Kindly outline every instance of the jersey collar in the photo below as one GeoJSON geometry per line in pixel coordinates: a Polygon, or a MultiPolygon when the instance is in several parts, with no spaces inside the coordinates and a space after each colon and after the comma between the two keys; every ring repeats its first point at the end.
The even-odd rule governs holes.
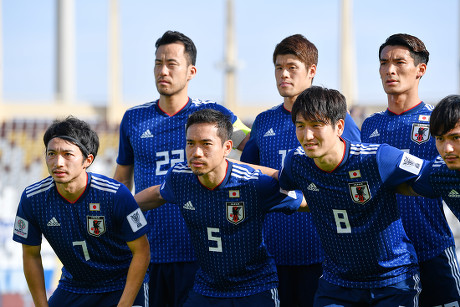
{"type": "Polygon", "coordinates": [[[159,99],[156,101],[155,106],[158,112],[165,116],[170,117],[172,117],[185,112],[189,109],[191,104],[192,104],[192,101],[190,97],[188,97],[188,101],[187,102],[184,106],[184,107],[174,114],[169,114],[164,111],[164,109],[163,111],[159,105],[159,99]]]}
{"type": "Polygon", "coordinates": [[[393,116],[404,115],[408,115],[416,113],[423,108],[424,108],[425,104],[423,101],[420,101],[420,103],[413,107],[409,109],[404,111],[404,112],[397,114],[391,111],[387,108],[386,113],[389,115],[393,116]]]}

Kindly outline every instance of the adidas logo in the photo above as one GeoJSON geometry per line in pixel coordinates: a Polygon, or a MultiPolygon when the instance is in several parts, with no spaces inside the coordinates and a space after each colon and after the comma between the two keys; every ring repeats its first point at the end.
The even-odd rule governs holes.
{"type": "Polygon", "coordinates": [[[270,128],[264,135],[264,137],[270,136],[274,136],[276,135],[273,129],[274,128],[270,128]]]}
{"type": "Polygon", "coordinates": [[[451,198],[460,198],[460,193],[459,193],[455,190],[454,189],[447,195],[451,198]]]}
{"type": "Polygon", "coordinates": [[[54,216],[47,224],[47,226],[52,226],[50,227],[56,226],[60,226],[60,224],[54,216]]]}
{"type": "Polygon", "coordinates": [[[153,137],[153,136],[149,129],[147,129],[141,136],[141,138],[149,138],[153,137]]]}
{"type": "Polygon", "coordinates": [[[375,129],[369,137],[370,138],[376,137],[380,136],[380,135],[377,129],[376,130],[375,129]]]}
{"type": "Polygon", "coordinates": [[[314,183],[311,183],[307,188],[307,190],[318,192],[319,192],[319,190],[314,183]]]}
{"type": "Polygon", "coordinates": [[[183,208],[189,210],[195,210],[194,206],[192,205],[191,201],[189,201],[183,205],[183,208]]]}

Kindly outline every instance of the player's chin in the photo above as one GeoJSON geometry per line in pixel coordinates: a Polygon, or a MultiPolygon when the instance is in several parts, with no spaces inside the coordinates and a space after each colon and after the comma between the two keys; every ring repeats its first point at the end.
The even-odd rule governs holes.
{"type": "Polygon", "coordinates": [[[206,173],[204,172],[203,171],[198,169],[193,169],[192,167],[192,172],[197,176],[202,176],[206,173]]]}

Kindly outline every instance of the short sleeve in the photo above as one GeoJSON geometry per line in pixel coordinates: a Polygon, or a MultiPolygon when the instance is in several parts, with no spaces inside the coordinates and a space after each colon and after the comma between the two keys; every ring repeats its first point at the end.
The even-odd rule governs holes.
{"type": "Polygon", "coordinates": [[[361,133],[358,127],[349,113],[347,113],[345,118],[344,129],[342,136],[345,139],[352,142],[360,142],[361,140],[361,133]]]}
{"type": "Polygon", "coordinates": [[[294,183],[292,173],[292,162],[294,154],[294,153],[296,149],[289,151],[284,160],[283,166],[279,173],[279,183],[281,188],[285,190],[293,190],[298,189],[297,185],[294,183]]]}
{"type": "Polygon", "coordinates": [[[377,155],[376,155],[379,172],[383,183],[391,187],[395,187],[400,184],[406,182],[410,182],[418,178],[427,161],[424,160],[386,144],[382,144],[377,150],[377,155]]]}
{"type": "Polygon", "coordinates": [[[262,199],[262,204],[264,204],[264,210],[267,212],[282,212],[286,214],[291,214],[298,210],[302,201],[303,197],[301,192],[295,191],[288,191],[281,189],[277,180],[269,176],[262,174],[259,178],[258,183],[259,187],[258,188],[259,194],[262,199]]]}
{"type": "Polygon", "coordinates": [[[24,191],[21,197],[14,223],[13,240],[19,243],[35,246],[40,245],[42,241],[42,233],[38,224],[33,214],[32,207],[30,201],[27,197],[25,191],[24,191]]]}
{"type": "Polygon", "coordinates": [[[116,162],[120,165],[130,165],[134,164],[134,153],[129,137],[128,116],[128,112],[125,112],[122,120],[120,125],[119,140],[119,147],[117,160],[116,162]]]}
{"type": "Polygon", "coordinates": [[[418,179],[414,181],[411,185],[412,189],[418,194],[425,197],[434,198],[438,197],[441,195],[436,195],[435,191],[433,189],[430,179],[433,168],[433,164],[436,159],[429,162],[426,167],[424,167],[418,179]]]}
{"type": "Polygon", "coordinates": [[[176,203],[173,187],[173,176],[172,171],[174,167],[169,169],[167,173],[163,182],[160,187],[160,193],[164,200],[165,199],[167,203],[172,203],[172,204],[176,203]]]}

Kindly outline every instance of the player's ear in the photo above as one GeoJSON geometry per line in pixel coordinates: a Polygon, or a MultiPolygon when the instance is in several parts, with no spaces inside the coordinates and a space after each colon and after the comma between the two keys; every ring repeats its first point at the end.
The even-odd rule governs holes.
{"type": "Polygon", "coordinates": [[[188,68],[188,72],[187,81],[188,81],[194,78],[197,72],[197,70],[195,66],[190,64],[188,68]]]}
{"type": "Polygon", "coordinates": [[[336,123],[336,127],[338,136],[341,136],[343,134],[344,128],[344,119],[339,119],[336,123]]]}
{"type": "Polygon", "coordinates": [[[417,66],[418,69],[417,72],[416,78],[419,79],[426,73],[427,65],[424,63],[419,63],[417,66]]]}
{"type": "Polygon", "coordinates": [[[93,154],[89,154],[83,162],[84,167],[87,168],[93,163],[94,159],[94,158],[93,154]]]}
{"type": "Polygon", "coordinates": [[[229,155],[233,147],[233,142],[232,140],[229,140],[225,141],[223,145],[224,149],[224,155],[225,157],[229,155]]]}

